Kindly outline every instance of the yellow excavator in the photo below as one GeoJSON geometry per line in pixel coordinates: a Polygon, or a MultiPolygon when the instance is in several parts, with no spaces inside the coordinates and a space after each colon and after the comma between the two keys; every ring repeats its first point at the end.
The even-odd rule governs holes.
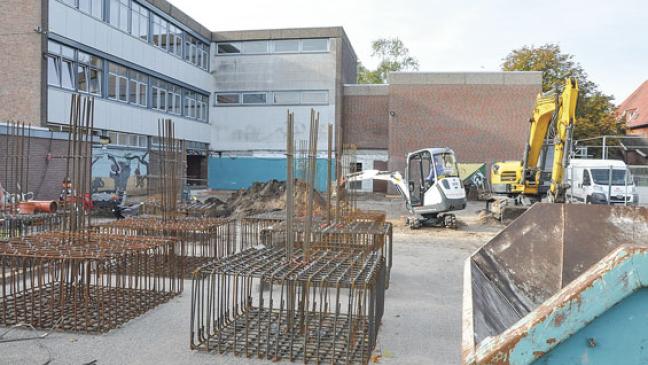
{"type": "Polygon", "coordinates": [[[553,153],[553,160],[550,185],[546,193],[547,202],[564,202],[565,191],[569,187],[563,181],[564,172],[569,159],[578,95],[578,84],[575,78],[567,78],[564,84],[549,92],[538,94],[530,123],[530,129],[529,138],[524,151],[524,159],[520,161],[512,161],[496,162],[491,166],[490,181],[492,194],[487,204],[487,209],[499,220],[509,220],[515,218],[535,202],[542,200],[544,192],[541,188],[543,184],[543,151],[547,137],[554,134],[553,153]]]}

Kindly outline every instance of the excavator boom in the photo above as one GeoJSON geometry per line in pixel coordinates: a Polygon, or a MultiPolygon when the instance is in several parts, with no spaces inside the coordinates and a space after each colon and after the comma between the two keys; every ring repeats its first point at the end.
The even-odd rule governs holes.
{"type": "Polygon", "coordinates": [[[378,180],[387,181],[393,184],[405,201],[407,209],[414,215],[414,211],[412,207],[410,193],[405,181],[402,176],[398,171],[394,172],[374,170],[364,170],[366,171],[357,172],[346,176],[345,181],[348,182],[368,180],[378,180]]]}

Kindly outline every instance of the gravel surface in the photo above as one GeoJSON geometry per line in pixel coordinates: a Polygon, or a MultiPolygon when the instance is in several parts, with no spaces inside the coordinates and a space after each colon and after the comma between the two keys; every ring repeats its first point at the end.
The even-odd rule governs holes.
{"type": "MultiPolygon", "coordinates": [[[[386,364],[459,364],[460,358],[462,291],[463,261],[475,250],[490,239],[502,227],[478,225],[478,211],[484,203],[471,203],[467,209],[456,215],[463,224],[458,230],[427,228],[413,231],[403,225],[400,216],[406,214],[401,200],[388,198],[374,201],[366,199],[358,203],[361,208],[385,209],[396,225],[394,237],[394,259],[390,287],[386,293],[385,310],[377,348],[378,362],[386,364]]],[[[62,333],[52,333],[45,339],[0,344],[0,364],[58,364],[85,364],[96,360],[96,365],[111,364],[269,364],[273,362],[203,353],[189,350],[190,281],[187,281],[182,295],[131,321],[121,328],[99,336],[62,333]]],[[[14,331],[4,338],[33,335],[31,331],[14,331]]]]}

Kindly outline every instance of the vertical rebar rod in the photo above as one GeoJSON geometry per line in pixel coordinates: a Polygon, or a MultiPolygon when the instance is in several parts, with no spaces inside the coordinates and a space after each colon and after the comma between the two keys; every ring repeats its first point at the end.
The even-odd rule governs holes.
{"type": "Polygon", "coordinates": [[[287,167],[286,196],[286,210],[287,218],[286,216],[287,230],[287,254],[289,261],[292,256],[294,240],[293,233],[294,201],[294,186],[293,165],[294,143],[294,114],[289,111],[287,113],[287,140],[286,145],[287,167]]]}
{"type": "Polygon", "coordinates": [[[328,129],[327,133],[328,137],[328,145],[327,168],[327,223],[330,224],[332,219],[331,215],[332,191],[332,159],[333,137],[333,126],[330,122],[328,125],[328,129]]]}
{"type": "Polygon", "coordinates": [[[313,217],[313,192],[315,188],[316,163],[318,131],[319,127],[319,113],[316,113],[314,109],[311,109],[310,141],[309,144],[309,159],[308,180],[306,186],[307,190],[306,213],[306,221],[305,234],[303,246],[305,259],[307,262],[310,258],[311,232],[313,217]]]}

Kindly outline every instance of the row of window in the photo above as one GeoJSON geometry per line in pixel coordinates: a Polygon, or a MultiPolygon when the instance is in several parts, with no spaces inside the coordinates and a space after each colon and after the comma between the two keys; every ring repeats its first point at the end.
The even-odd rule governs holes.
{"type": "Polygon", "coordinates": [[[99,95],[101,95],[103,60],[97,57],[53,42],[48,42],[48,48],[47,63],[48,71],[47,76],[49,85],[58,86],[70,90],[74,90],[99,95]]]}
{"type": "Polygon", "coordinates": [[[279,105],[293,105],[302,104],[306,105],[319,104],[328,104],[328,91],[316,90],[318,91],[285,91],[263,92],[230,92],[216,93],[215,102],[216,106],[247,105],[266,105],[270,104],[279,105]]]}
{"type": "Polygon", "coordinates": [[[294,39],[272,40],[253,41],[231,42],[217,43],[217,54],[221,55],[232,54],[258,54],[281,53],[305,53],[328,52],[329,48],[329,40],[325,38],[317,38],[313,39],[294,39]]]}
{"type": "Polygon", "coordinates": [[[184,88],[180,86],[157,78],[113,62],[106,61],[96,56],[50,41],[48,45],[47,61],[48,65],[48,84],[70,90],[84,92],[106,97],[112,100],[153,109],[202,121],[208,121],[208,96],[184,88]],[[102,84],[104,80],[102,74],[107,71],[105,91],[102,84]]]}
{"type": "Polygon", "coordinates": [[[209,69],[209,45],[202,42],[168,21],[151,12],[145,7],[133,0],[107,0],[109,7],[108,14],[104,17],[103,12],[104,0],[58,0],[61,2],[78,9],[98,19],[106,21],[113,26],[171,54],[205,70],[209,69]]]}
{"type": "Polygon", "coordinates": [[[110,139],[110,143],[114,145],[130,146],[135,147],[141,147],[146,148],[148,145],[148,137],[144,135],[139,135],[121,132],[108,131],[107,135],[110,139]]]}

